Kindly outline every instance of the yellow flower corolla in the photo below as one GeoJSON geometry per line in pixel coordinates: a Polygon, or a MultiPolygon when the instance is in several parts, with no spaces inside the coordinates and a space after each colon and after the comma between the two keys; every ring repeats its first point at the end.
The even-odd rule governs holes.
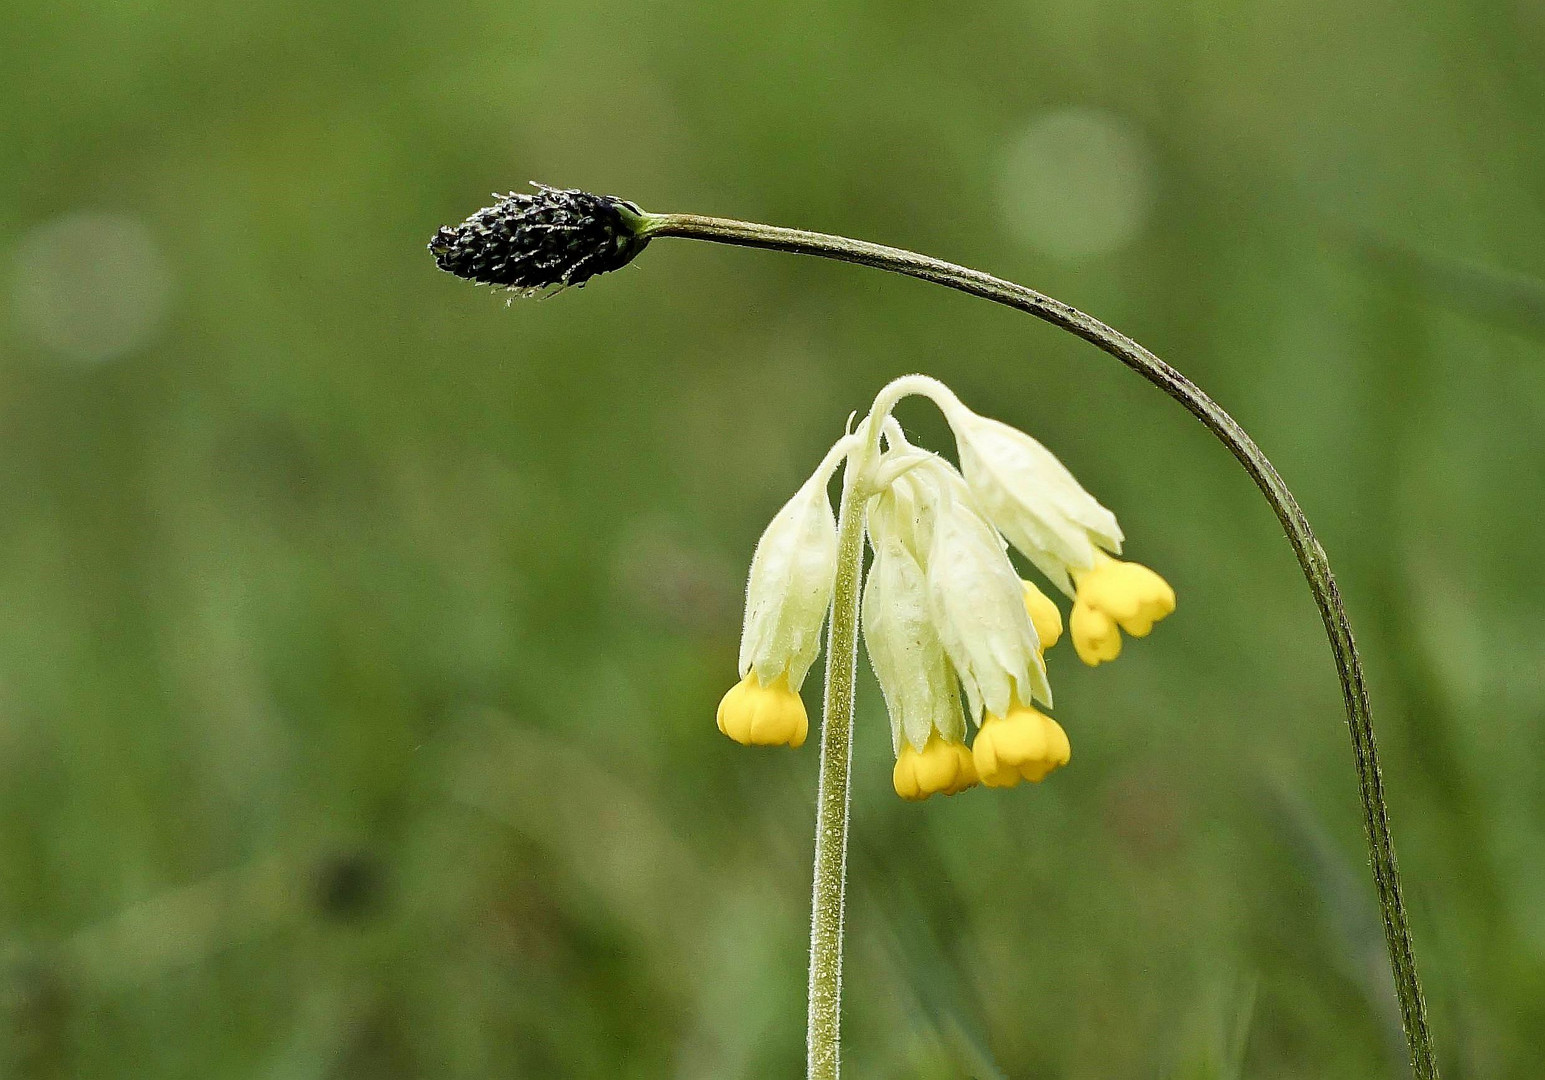
{"type": "Polygon", "coordinates": [[[1031,582],[1021,580],[1025,606],[1038,637],[1042,653],[1054,646],[1063,634],[1063,623],[1061,614],[1056,604],[1031,582]]]}
{"type": "Polygon", "coordinates": [[[935,734],[930,736],[921,753],[908,743],[903,742],[893,772],[893,785],[898,795],[910,801],[919,801],[937,793],[953,795],[975,785],[978,781],[972,753],[962,742],[945,740],[935,734]]]}
{"type": "Polygon", "coordinates": [[[803,744],[808,734],[808,717],[800,695],[790,687],[787,674],[782,674],[766,685],[762,684],[753,670],[725,694],[717,709],[717,725],[720,731],[741,744],[764,746],[786,745],[797,748],[803,744]]]}
{"type": "Polygon", "coordinates": [[[1175,611],[1176,601],[1174,590],[1157,573],[1139,564],[1117,560],[1102,554],[1097,557],[1094,568],[1083,572],[1074,571],[1077,590],[1069,625],[1077,654],[1086,665],[1094,666],[1117,657],[1122,649],[1121,629],[1135,637],[1147,636],[1154,623],[1175,611]]]}
{"type": "Polygon", "coordinates": [[[1052,771],[1068,762],[1071,755],[1070,743],[1062,727],[1050,717],[1016,701],[1005,717],[986,714],[972,748],[975,769],[982,783],[990,787],[1012,787],[1024,780],[1039,782],[1052,771]]]}

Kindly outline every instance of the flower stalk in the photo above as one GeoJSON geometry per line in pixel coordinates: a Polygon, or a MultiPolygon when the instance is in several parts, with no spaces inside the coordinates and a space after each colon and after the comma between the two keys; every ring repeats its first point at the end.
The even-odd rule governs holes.
{"type": "Polygon", "coordinates": [[[807,1080],[836,1080],[839,1074],[841,985],[845,892],[860,593],[864,545],[863,502],[859,471],[849,458],[838,516],[838,562],[828,634],[817,802],[808,993],[807,1080]]]}

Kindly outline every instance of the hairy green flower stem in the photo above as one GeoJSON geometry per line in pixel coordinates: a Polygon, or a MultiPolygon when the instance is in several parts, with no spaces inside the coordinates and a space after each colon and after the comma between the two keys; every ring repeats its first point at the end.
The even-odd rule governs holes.
{"type": "Polygon", "coordinates": [[[807,1080],[836,1080],[839,1074],[841,977],[852,738],[855,710],[855,685],[864,539],[864,504],[876,491],[874,473],[883,423],[897,400],[909,393],[930,392],[935,380],[904,377],[892,382],[877,395],[866,422],[847,441],[843,488],[837,527],[838,562],[829,627],[818,793],[808,997],[807,1080]]]}
{"type": "MultiPolygon", "coordinates": [[[[1077,309],[1021,285],[909,251],[820,233],[693,215],[643,215],[641,239],[678,237],[810,255],[865,265],[918,278],[1024,311],[1090,342],[1143,376],[1189,410],[1229,449],[1257,485],[1280,520],[1322,615],[1340,678],[1358,778],[1371,865],[1415,1080],[1436,1080],[1438,1073],[1403,900],[1381,777],[1368,692],[1347,616],[1325,553],[1290,490],[1249,435],[1203,391],[1175,369],[1126,336],[1077,309]]],[[[840,947],[856,641],[857,581],[863,541],[854,485],[845,486],[839,535],[840,564],[828,653],[817,834],[809,1031],[811,1080],[834,1080],[837,1076],[840,947]]]]}
{"type": "MultiPolygon", "coordinates": [[[[856,667],[864,533],[864,502],[868,495],[853,457],[847,463],[838,520],[838,562],[828,634],[819,773],[811,925],[807,1027],[807,1080],[837,1080],[839,1072],[842,953],[856,667]]],[[[855,458],[871,456],[872,440],[866,437],[861,447],[853,451],[855,458]]]]}

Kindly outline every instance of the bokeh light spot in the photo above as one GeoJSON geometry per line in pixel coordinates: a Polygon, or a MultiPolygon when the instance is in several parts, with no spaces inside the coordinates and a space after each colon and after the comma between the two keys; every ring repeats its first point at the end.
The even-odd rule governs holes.
{"type": "Polygon", "coordinates": [[[1015,236],[1050,257],[1071,258],[1111,253],[1132,241],[1143,228],[1155,198],[1155,180],[1152,156],[1145,137],[1120,117],[1102,110],[1069,106],[1040,115],[1005,147],[998,178],[1000,208],[1015,236]]]}
{"type": "Polygon", "coordinates": [[[18,325],[52,353],[76,362],[94,363],[122,357],[145,345],[163,325],[171,299],[172,277],[167,262],[150,231],[139,220],[115,214],[74,213],[39,224],[23,237],[12,252],[12,289],[18,325]]]}

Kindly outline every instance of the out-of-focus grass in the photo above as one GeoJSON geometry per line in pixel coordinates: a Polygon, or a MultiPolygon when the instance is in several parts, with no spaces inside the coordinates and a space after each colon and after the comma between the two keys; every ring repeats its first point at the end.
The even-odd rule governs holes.
{"type": "MultiPolygon", "coordinates": [[[[1254,432],[1298,492],[1338,566],[1372,675],[1393,814],[1446,1077],[1533,1077],[1545,1053],[1545,677],[1540,520],[1545,373],[1532,284],[1544,278],[1542,19],[1527,5],[1285,3],[1245,10],[1169,3],[715,5],[49,3],[12,0],[0,51],[0,1064],[18,1077],[754,1077],[799,1075],[814,755],[738,749],[712,730],[713,703],[732,679],[742,573],[761,525],[885,378],[923,368],[1048,443],[1124,521],[1134,553],[1178,586],[1179,613],[1097,672],[1054,650],[1051,669],[1075,761],[1041,787],[907,806],[889,791],[889,744],[875,687],[861,688],[847,992],[848,1069],[862,1077],[1399,1076],[1337,690],[1315,614],[1272,518],[1224,453],[1177,409],[1089,348],[1011,313],[851,267],[661,242],[626,271],[550,301],[512,306],[436,273],[422,246],[433,229],[530,177],[620,193],[652,209],[727,213],[906,244],[1032,283],[1127,330],[1203,383],[1254,432]],[[1057,208],[1033,228],[1013,214],[1057,208]]],[[[910,406],[902,419],[938,443],[941,425],[910,406]]]]}

